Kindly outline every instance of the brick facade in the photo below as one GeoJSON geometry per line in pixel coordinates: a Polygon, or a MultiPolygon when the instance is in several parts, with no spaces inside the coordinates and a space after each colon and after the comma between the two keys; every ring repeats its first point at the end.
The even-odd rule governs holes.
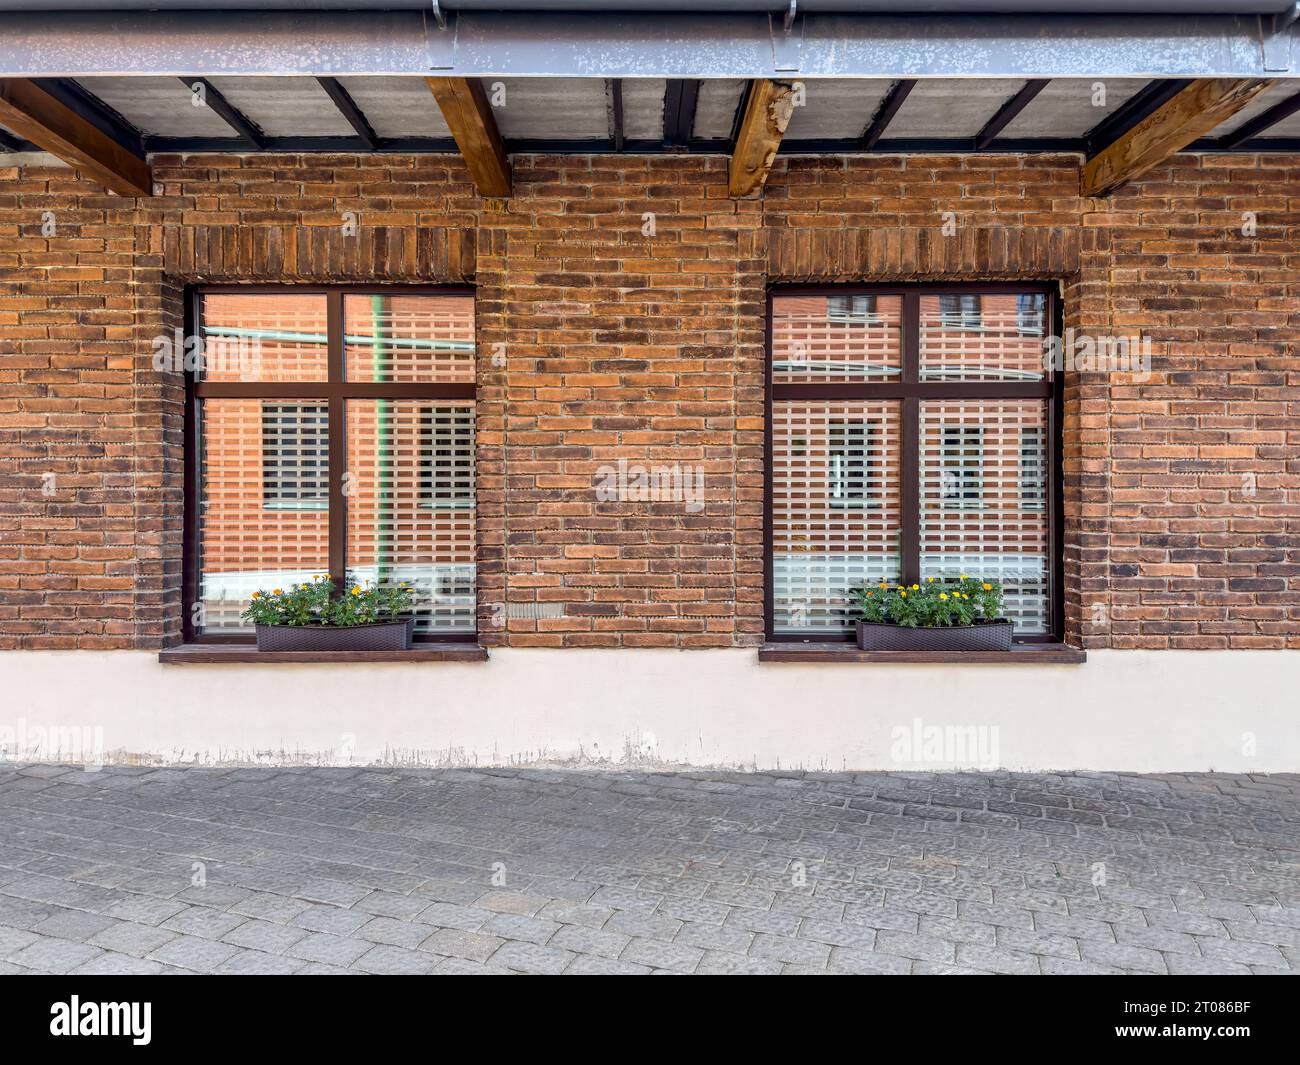
{"type": "Polygon", "coordinates": [[[761,643],[765,285],[786,280],[1059,279],[1068,326],[1090,334],[1140,334],[1153,340],[1156,371],[1150,381],[1089,372],[1066,375],[1065,457],[1067,629],[1087,647],[1300,647],[1300,207],[1297,164],[1283,156],[1180,156],[1106,201],[1080,200],[1075,157],[834,158],[778,160],[762,201],[726,198],[726,159],[705,157],[518,157],[511,201],[480,201],[455,157],[189,156],[154,159],[162,196],[133,202],[106,195],[65,169],[0,169],[0,648],[153,648],[180,638],[183,388],[177,375],[152,369],[152,339],[182,324],[182,288],[193,281],[473,281],[477,288],[480,625],[485,643],[524,646],[714,647],[761,643]],[[707,506],[694,515],[675,503],[599,502],[593,487],[599,468],[619,461],[704,466],[707,506]],[[514,618],[494,603],[564,602],[564,617],[514,618]],[[354,237],[343,232],[348,211],[361,226],[354,237]]]}

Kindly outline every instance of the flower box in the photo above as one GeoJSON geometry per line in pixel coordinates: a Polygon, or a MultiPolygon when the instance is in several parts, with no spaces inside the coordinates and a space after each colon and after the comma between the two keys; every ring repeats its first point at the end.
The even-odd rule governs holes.
{"type": "Polygon", "coordinates": [[[369,651],[410,650],[414,618],[357,625],[289,625],[255,624],[258,651],[369,651]]]}
{"type": "Polygon", "coordinates": [[[857,641],[859,649],[871,651],[1010,651],[1012,644],[1012,623],[1006,619],[963,625],[924,627],[910,627],[884,622],[857,621],[857,641]]]}

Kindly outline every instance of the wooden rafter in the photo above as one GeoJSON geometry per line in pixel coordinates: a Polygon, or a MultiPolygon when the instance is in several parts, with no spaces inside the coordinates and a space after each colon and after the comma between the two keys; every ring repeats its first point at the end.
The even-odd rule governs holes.
{"type": "Polygon", "coordinates": [[[508,197],[511,193],[511,170],[501,137],[481,83],[478,78],[426,77],[426,82],[431,90],[466,163],[478,192],[483,196],[508,197]]]}
{"type": "Polygon", "coordinates": [[[14,133],[61,159],[86,176],[120,195],[136,197],[152,195],[152,179],[150,167],[145,161],[29,79],[0,78],[0,122],[14,133]]]}
{"type": "Polygon", "coordinates": [[[729,170],[729,195],[735,198],[753,195],[760,191],[766,180],[792,114],[794,89],[791,85],[760,78],[752,83],[737,135],[729,170]]]}
{"type": "Polygon", "coordinates": [[[1207,134],[1245,106],[1272,83],[1268,80],[1246,79],[1199,79],[1193,81],[1165,103],[1086,162],[1082,172],[1081,189],[1083,195],[1097,197],[1105,196],[1149,170],[1197,139],[1207,134]]]}

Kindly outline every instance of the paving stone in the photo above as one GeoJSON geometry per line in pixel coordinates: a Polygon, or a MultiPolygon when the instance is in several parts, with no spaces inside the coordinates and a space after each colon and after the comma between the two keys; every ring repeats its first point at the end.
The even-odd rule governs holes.
{"type": "Polygon", "coordinates": [[[492,964],[521,972],[537,974],[559,974],[578,956],[570,951],[523,942],[506,942],[488,959],[492,964]]]}
{"type": "Polygon", "coordinates": [[[295,944],[310,934],[307,930],[251,918],[222,937],[222,941],[252,950],[273,954],[282,954],[295,944]]]}
{"type": "Polygon", "coordinates": [[[158,925],[186,909],[186,905],[167,899],[141,895],[136,895],[115,903],[105,911],[105,915],[141,924],[158,925]]]}
{"type": "Polygon", "coordinates": [[[379,944],[374,946],[352,963],[352,967],[366,973],[392,975],[406,974],[415,975],[430,973],[434,970],[437,960],[427,953],[391,945],[379,944]]]}
{"type": "Polygon", "coordinates": [[[783,964],[777,961],[711,950],[706,952],[694,971],[698,975],[780,975],[783,970],[783,964]]]}
{"type": "Polygon", "coordinates": [[[856,947],[836,947],[832,949],[828,965],[830,969],[852,974],[865,975],[881,974],[886,975],[910,974],[912,963],[910,959],[856,947]]]}
{"type": "Polygon", "coordinates": [[[565,975],[644,975],[653,972],[649,966],[587,954],[582,954],[575,958],[565,971],[565,975]]]}
{"type": "Polygon", "coordinates": [[[776,936],[766,933],[757,933],[750,950],[751,956],[779,961],[792,964],[825,966],[829,959],[831,947],[827,944],[821,943],[814,940],[776,936]]]}
{"type": "Polygon", "coordinates": [[[99,948],[74,941],[42,936],[26,946],[9,954],[6,959],[12,963],[42,972],[54,974],[68,973],[104,952],[99,948]]]}
{"type": "Polygon", "coordinates": [[[558,922],[512,913],[504,913],[493,916],[482,925],[480,930],[505,940],[515,940],[541,945],[547,943],[562,926],[558,922]]]}
{"type": "Polygon", "coordinates": [[[474,930],[479,928],[494,916],[491,911],[455,903],[437,902],[426,907],[416,915],[418,923],[434,926],[474,930]]]}
{"type": "Polygon", "coordinates": [[[604,929],[631,936],[661,940],[665,942],[673,940],[680,931],[684,923],[680,920],[641,911],[617,911],[605,924],[604,929]]]}
{"type": "Polygon", "coordinates": [[[170,930],[133,922],[122,921],[116,923],[91,937],[87,943],[111,951],[136,957],[143,957],[159,947],[177,937],[180,933],[170,930]]]}
{"type": "Polygon", "coordinates": [[[72,970],[72,975],[106,975],[110,976],[129,975],[157,975],[166,972],[168,967],[159,962],[136,957],[127,954],[112,952],[104,952],[72,970]]]}
{"type": "Polygon", "coordinates": [[[475,904],[479,908],[495,912],[517,914],[530,916],[536,914],[550,900],[545,897],[507,890],[494,890],[482,895],[475,904]]]}
{"type": "Polygon", "coordinates": [[[686,973],[694,971],[705,953],[701,949],[678,943],[667,943],[646,939],[632,939],[621,956],[621,960],[650,966],[654,968],[686,973]]]}
{"type": "Polygon", "coordinates": [[[413,949],[428,939],[435,929],[430,925],[385,917],[375,917],[364,924],[353,933],[357,938],[376,943],[407,947],[413,949]]]}
{"type": "Polygon", "coordinates": [[[477,962],[486,962],[505,941],[494,935],[460,929],[444,928],[436,931],[420,942],[419,948],[436,954],[460,958],[477,962]]]}
{"type": "Polygon", "coordinates": [[[1163,974],[1169,971],[1162,956],[1156,951],[1145,948],[1113,943],[1081,941],[1080,946],[1082,960],[1130,971],[1163,974]]]}
{"type": "Polygon", "coordinates": [[[247,921],[246,917],[204,907],[191,906],[161,923],[161,927],[184,934],[209,939],[217,940],[247,921]]]}
{"type": "Polygon", "coordinates": [[[879,931],[876,940],[876,948],[884,953],[912,959],[942,962],[955,962],[955,944],[932,936],[914,935],[887,929],[879,931]]]}
{"type": "Polygon", "coordinates": [[[1040,971],[1038,959],[1032,954],[972,943],[959,942],[956,946],[956,961],[959,965],[986,972],[1013,975],[1037,975],[1040,971]]]}
{"type": "Polygon", "coordinates": [[[117,922],[112,918],[77,910],[64,909],[33,925],[30,930],[40,935],[78,941],[86,941],[100,932],[113,926],[117,922]]]}
{"type": "Polygon", "coordinates": [[[561,926],[548,942],[551,946],[574,951],[580,954],[590,954],[612,959],[619,957],[630,941],[630,936],[614,931],[594,929],[573,925],[561,926]]]}
{"type": "Polygon", "coordinates": [[[287,975],[301,971],[304,967],[305,963],[298,959],[289,958],[257,950],[242,950],[217,966],[215,972],[219,974],[264,975],[287,975]]]}
{"type": "Polygon", "coordinates": [[[287,952],[290,956],[309,961],[325,962],[334,965],[349,965],[372,948],[373,944],[367,942],[324,933],[314,933],[292,945],[287,952]]]}
{"type": "Polygon", "coordinates": [[[373,919],[372,915],[338,907],[311,903],[307,908],[289,920],[291,925],[313,931],[345,936],[350,935],[373,919]]]}
{"type": "Polygon", "coordinates": [[[147,954],[148,959],[202,973],[213,972],[220,964],[239,952],[240,948],[236,946],[187,935],[180,935],[147,954]]]}

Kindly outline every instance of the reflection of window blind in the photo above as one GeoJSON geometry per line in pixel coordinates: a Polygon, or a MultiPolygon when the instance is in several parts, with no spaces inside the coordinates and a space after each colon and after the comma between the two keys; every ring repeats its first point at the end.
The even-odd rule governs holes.
{"type": "Polygon", "coordinates": [[[869,501],[874,487],[872,475],[873,461],[872,443],[873,429],[872,423],[859,421],[840,421],[829,423],[828,496],[833,503],[841,506],[860,505],[869,501]]]}
{"type": "Polygon", "coordinates": [[[263,500],[269,506],[298,507],[304,509],[322,509],[328,504],[328,425],[327,406],[324,402],[274,403],[263,401],[262,406],[262,438],[263,500]]]}
{"type": "Polygon", "coordinates": [[[871,295],[853,295],[851,296],[832,296],[827,299],[827,317],[829,321],[846,322],[858,322],[869,323],[876,319],[876,297],[871,295]]]}
{"type": "Polygon", "coordinates": [[[420,499],[431,504],[456,506],[473,505],[475,498],[473,453],[474,443],[474,410],[468,407],[433,406],[424,408],[420,416],[421,466],[420,499]]]}
{"type": "Polygon", "coordinates": [[[944,325],[957,328],[977,328],[981,325],[980,296],[972,294],[940,294],[939,299],[939,312],[944,325]]]}
{"type": "Polygon", "coordinates": [[[1020,447],[1020,498],[1022,505],[1028,508],[1040,508],[1044,506],[1046,497],[1044,440],[1041,427],[1035,426],[1021,428],[1020,447]]]}
{"type": "Polygon", "coordinates": [[[941,426],[942,448],[941,499],[962,506],[979,504],[983,495],[983,428],[977,425],[941,426]]]}

